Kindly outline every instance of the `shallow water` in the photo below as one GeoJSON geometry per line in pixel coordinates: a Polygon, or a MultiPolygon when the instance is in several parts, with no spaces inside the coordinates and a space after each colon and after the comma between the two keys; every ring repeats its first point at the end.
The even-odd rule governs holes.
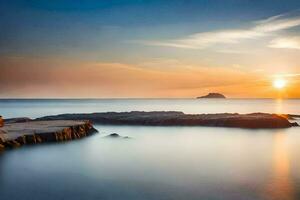
{"type": "MultiPolygon", "coordinates": [[[[299,154],[300,139],[299,128],[271,130],[254,130],[230,128],[190,127],[155,127],[133,126],[96,126],[100,133],[84,139],[70,142],[23,147],[15,150],[10,150],[0,154],[0,199],[7,200],[20,199],[24,200],[59,199],[100,199],[167,200],[171,199],[254,200],[295,200],[300,199],[300,159],[299,154]],[[113,138],[105,137],[114,132],[132,139],[113,138]]],[[[130,104],[130,100],[116,100],[112,103],[104,102],[90,102],[76,100],[76,102],[54,101],[10,102],[0,101],[0,113],[5,116],[25,116],[34,117],[57,113],[64,113],[69,111],[78,112],[105,111],[148,110],[178,110],[193,113],[203,109],[207,112],[213,112],[223,104],[218,99],[205,104],[193,100],[164,100],[159,105],[158,100],[151,105],[148,100],[134,100],[130,104]]],[[[271,110],[277,104],[270,100],[264,100],[261,106],[258,100],[225,100],[222,112],[238,112],[250,110],[254,112],[271,110]]],[[[281,103],[281,109],[298,114],[299,101],[293,99],[291,103],[281,103]]]]}

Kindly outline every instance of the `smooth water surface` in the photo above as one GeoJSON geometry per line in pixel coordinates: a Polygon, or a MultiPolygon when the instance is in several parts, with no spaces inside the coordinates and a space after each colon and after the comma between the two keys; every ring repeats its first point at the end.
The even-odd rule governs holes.
{"type": "Polygon", "coordinates": [[[29,99],[25,100],[15,100],[11,99],[6,100],[0,99],[0,115],[6,116],[6,118],[19,116],[30,117],[41,117],[47,115],[66,113],[84,113],[103,112],[146,111],[180,111],[191,114],[198,113],[223,113],[227,112],[232,113],[243,113],[262,112],[273,113],[296,114],[300,114],[300,99],[289,99],[285,100],[267,99],[65,99],[59,100],[55,99],[33,100],[29,99]]]}
{"type": "MultiPolygon", "coordinates": [[[[224,200],[300,200],[300,129],[296,127],[287,129],[267,130],[255,130],[231,128],[190,127],[105,126],[95,125],[100,134],[74,141],[56,144],[47,144],[23,147],[15,150],[6,151],[0,154],[0,200],[37,200],[88,199],[146,200],[187,200],[191,199],[224,200]],[[131,139],[113,138],[105,137],[114,132],[131,139]]],[[[276,111],[276,101],[270,100],[224,100],[203,101],[187,100],[123,100],[116,100],[109,102],[109,100],[69,100],[31,101],[0,101],[0,114],[11,117],[22,116],[34,117],[69,112],[89,112],[139,110],[179,110],[189,113],[202,112],[214,112],[218,109],[223,108],[218,112],[265,112],[276,111]]],[[[290,100],[282,102],[279,108],[285,112],[299,114],[300,100],[290,100]]]]}

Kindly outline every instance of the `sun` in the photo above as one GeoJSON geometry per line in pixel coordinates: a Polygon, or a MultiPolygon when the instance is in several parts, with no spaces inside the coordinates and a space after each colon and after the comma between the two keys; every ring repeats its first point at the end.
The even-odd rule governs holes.
{"type": "Polygon", "coordinates": [[[273,81],[273,87],[275,87],[277,89],[284,89],[282,88],[286,87],[286,82],[287,84],[286,80],[282,79],[277,79],[273,81]]]}

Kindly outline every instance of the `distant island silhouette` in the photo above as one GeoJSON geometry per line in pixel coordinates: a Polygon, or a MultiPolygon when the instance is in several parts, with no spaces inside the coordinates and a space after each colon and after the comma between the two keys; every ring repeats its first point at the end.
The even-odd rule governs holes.
{"type": "Polygon", "coordinates": [[[210,93],[204,96],[197,97],[197,99],[206,98],[221,98],[225,99],[226,98],[223,94],[217,93],[210,93]]]}

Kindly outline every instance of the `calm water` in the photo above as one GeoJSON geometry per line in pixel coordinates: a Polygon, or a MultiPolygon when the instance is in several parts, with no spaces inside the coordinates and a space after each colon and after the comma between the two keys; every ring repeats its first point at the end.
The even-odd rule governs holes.
{"type": "MultiPolygon", "coordinates": [[[[178,199],[187,200],[191,199],[220,200],[300,200],[300,128],[273,130],[255,130],[224,128],[192,127],[154,127],[132,126],[96,126],[100,133],[90,137],[71,142],[24,147],[0,154],[0,200],[7,200],[19,199],[26,200],[56,199],[95,200],[101,199],[165,200],[178,199]],[[117,139],[104,137],[114,131],[122,135],[131,137],[131,139],[117,139]]],[[[237,112],[241,113],[254,112],[275,112],[300,114],[300,100],[195,100],[190,99],[172,100],[147,100],[28,100],[24,101],[0,100],[0,114],[9,117],[23,116],[36,117],[52,114],[86,112],[123,111],[138,110],[175,110],[193,113],[237,112]]]]}

